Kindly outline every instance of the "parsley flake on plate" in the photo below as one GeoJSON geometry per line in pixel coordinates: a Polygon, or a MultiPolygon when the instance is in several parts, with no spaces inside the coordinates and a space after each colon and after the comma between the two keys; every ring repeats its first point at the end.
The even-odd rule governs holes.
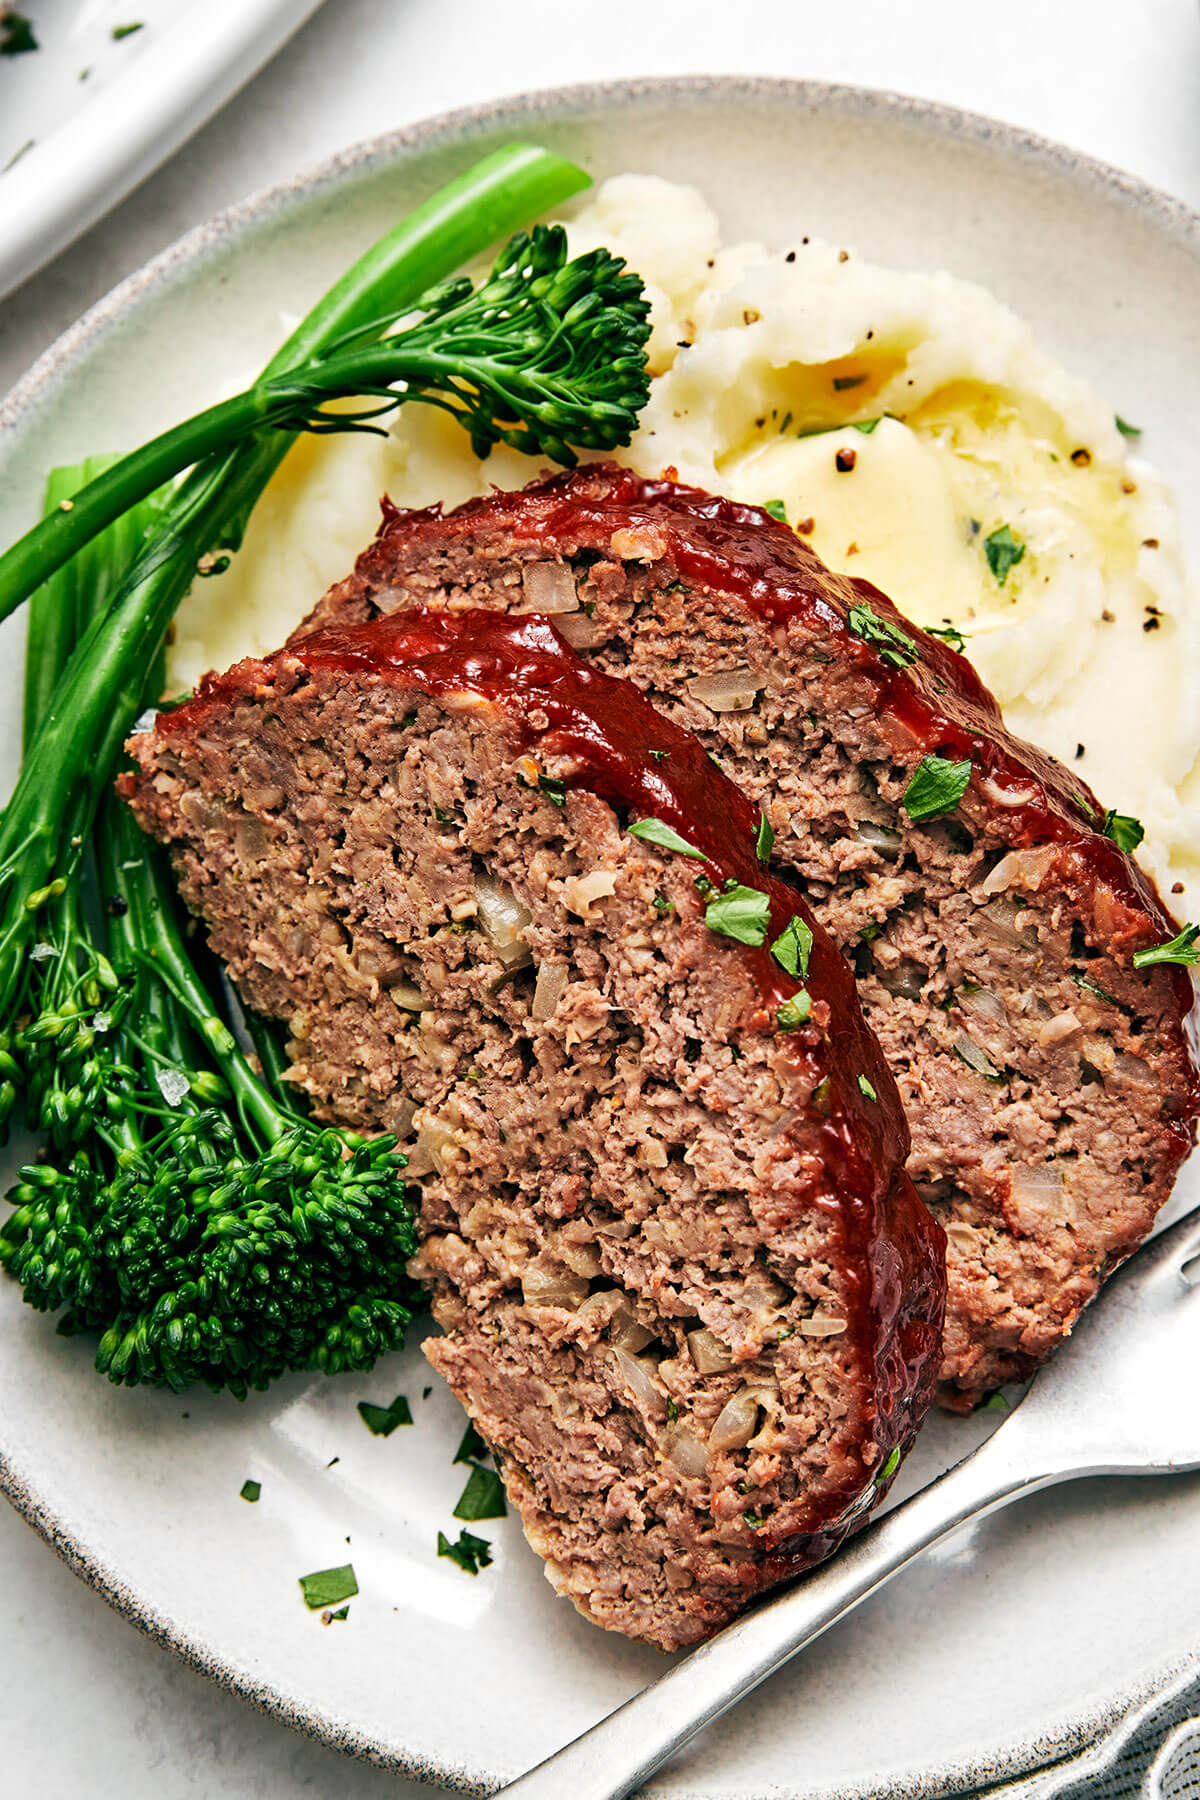
{"type": "Polygon", "coordinates": [[[1103,835],[1113,840],[1122,851],[1132,854],[1142,842],[1145,834],[1141,822],[1134,816],[1121,814],[1110,808],[1105,814],[1101,829],[1103,835]]]}
{"type": "Polygon", "coordinates": [[[1004,587],[1010,570],[1024,559],[1026,548],[1025,544],[1014,536],[1009,525],[1004,523],[984,539],[984,547],[989,567],[999,586],[1004,587]]]}
{"type": "Polygon", "coordinates": [[[807,975],[810,955],[813,942],[813,933],[808,924],[798,915],[793,917],[771,947],[772,955],[792,978],[800,979],[807,975]]]}
{"type": "Polygon", "coordinates": [[[439,1531],[437,1541],[437,1553],[439,1557],[446,1557],[452,1560],[465,1572],[473,1576],[478,1574],[479,1570],[490,1565],[493,1560],[489,1542],[466,1531],[461,1532],[456,1542],[451,1543],[445,1535],[439,1531]]]}
{"type": "Polygon", "coordinates": [[[861,603],[850,608],[847,617],[849,630],[859,639],[876,647],[882,660],[898,668],[907,667],[918,659],[919,653],[912,639],[901,629],[880,615],[869,604],[861,603]]]}
{"type": "Polygon", "coordinates": [[[701,851],[687,842],[669,826],[653,818],[646,818],[627,827],[629,834],[673,852],[707,862],[709,858],[701,851]]]}
{"type": "Polygon", "coordinates": [[[1114,415],[1114,422],[1119,433],[1127,439],[1138,439],[1142,434],[1141,428],[1130,423],[1118,415],[1114,415]]]}
{"type": "Polygon", "coordinates": [[[137,21],[114,26],[111,31],[112,41],[121,41],[139,32],[144,29],[144,21],[137,21]]]}
{"type": "Polygon", "coordinates": [[[335,1606],[357,1595],[359,1590],[353,1567],[348,1565],[316,1572],[299,1578],[305,1604],[311,1610],[318,1610],[335,1606]]]}
{"type": "Polygon", "coordinates": [[[469,1420],[453,1460],[454,1464],[464,1463],[471,1464],[489,1454],[488,1446],[472,1423],[469,1420]]]}
{"type": "Polygon", "coordinates": [[[958,807],[969,785],[973,766],[970,760],[955,762],[933,755],[926,755],[914,771],[901,801],[913,822],[920,822],[952,812],[958,807]]]}
{"type": "Polygon", "coordinates": [[[240,1490],[240,1498],[249,1503],[257,1503],[261,1494],[261,1485],[257,1480],[247,1479],[240,1490]]]}
{"type": "Polygon", "coordinates": [[[360,1401],[357,1406],[359,1414],[373,1435],[387,1437],[400,1425],[409,1425],[413,1423],[410,1407],[406,1397],[400,1394],[386,1407],[367,1401],[360,1401]]]}
{"type": "Polygon", "coordinates": [[[707,903],[704,921],[712,931],[751,946],[761,945],[765,940],[769,922],[770,902],[767,893],[733,882],[707,903]]]}
{"type": "Polygon", "coordinates": [[[472,1462],[467,1484],[452,1514],[455,1518],[469,1522],[508,1516],[502,1483],[498,1474],[472,1462]]]}
{"type": "Polygon", "coordinates": [[[39,48],[30,19],[15,9],[3,7],[0,11],[0,56],[11,57],[35,51],[39,48]]]}
{"type": "Polygon", "coordinates": [[[1140,969],[1157,964],[1195,965],[1200,961],[1200,950],[1197,946],[1197,939],[1200,935],[1200,927],[1195,924],[1186,924],[1173,940],[1159,946],[1135,952],[1132,959],[1134,968],[1140,969]]]}

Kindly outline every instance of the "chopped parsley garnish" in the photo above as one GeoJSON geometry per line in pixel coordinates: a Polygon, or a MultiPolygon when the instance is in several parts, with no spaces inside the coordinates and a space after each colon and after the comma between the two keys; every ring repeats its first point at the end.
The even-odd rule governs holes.
{"type": "Polygon", "coordinates": [[[660,762],[668,757],[670,752],[664,749],[651,749],[648,753],[651,759],[657,762],[660,762]]]}
{"type": "Polygon", "coordinates": [[[1011,1410],[1010,1403],[1001,1390],[995,1390],[982,1405],[979,1410],[986,1411],[1006,1411],[1011,1410]]]}
{"type": "Polygon", "coordinates": [[[357,1406],[358,1412],[373,1435],[388,1437],[399,1425],[409,1425],[413,1423],[410,1407],[406,1397],[400,1394],[386,1407],[367,1401],[360,1401],[357,1406]]]}
{"type": "Polygon", "coordinates": [[[332,1607],[357,1595],[359,1590],[353,1567],[348,1565],[316,1572],[299,1578],[304,1600],[310,1611],[332,1607]]]}
{"type": "Polygon", "coordinates": [[[898,1468],[901,1458],[900,1448],[895,1447],[890,1453],[876,1479],[880,1482],[887,1480],[898,1468]]]}
{"type": "Polygon", "coordinates": [[[918,650],[912,639],[901,629],[876,613],[873,607],[864,603],[851,607],[847,616],[847,623],[851,632],[861,640],[877,647],[882,660],[898,668],[904,668],[918,659],[918,650]]]}
{"type": "Polygon", "coordinates": [[[813,940],[813,934],[809,924],[796,914],[771,946],[772,955],[792,978],[800,979],[807,975],[813,940]]]}
{"type": "Polygon", "coordinates": [[[939,639],[948,644],[951,648],[960,653],[964,651],[967,640],[963,633],[956,627],[952,625],[942,627],[928,626],[924,627],[926,634],[939,639]]]}
{"type": "Polygon", "coordinates": [[[144,27],[144,22],[138,21],[114,26],[111,31],[112,41],[120,41],[141,31],[144,27]]]}
{"type": "Polygon", "coordinates": [[[655,910],[661,914],[669,914],[673,909],[673,902],[660,894],[656,894],[653,899],[652,904],[655,910]]]}
{"type": "Polygon", "coordinates": [[[1114,415],[1114,422],[1121,435],[1127,439],[1139,438],[1142,434],[1141,428],[1130,423],[1118,415],[1114,415]]]}
{"type": "Polygon", "coordinates": [[[866,373],[856,375],[837,377],[833,378],[833,386],[835,391],[840,392],[849,390],[863,384],[867,378],[866,373]]]}
{"type": "Polygon", "coordinates": [[[757,1529],[766,1523],[765,1516],[758,1515],[750,1511],[746,1511],[742,1516],[745,1523],[753,1529],[757,1529]]]}
{"type": "Polygon", "coordinates": [[[984,547],[989,567],[999,586],[1005,585],[1009,571],[1023,560],[1026,548],[1025,544],[1013,535],[1010,526],[1006,523],[995,530],[984,539],[984,547]]]}
{"type": "Polygon", "coordinates": [[[327,1617],[327,1622],[343,1622],[348,1619],[349,1609],[349,1605],[345,1605],[334,1611],[329,1611],[327,1617]]]}
{"type": "Polygon", "coordinates": [[[257,1503],[261,1494],[261,1483],[252,1479],[247,1479],[240,1490],[240,1498],[249,1503],[257,1503]]]}
{"type": "Polygon", "coordinates": [[[811,996],[807,990],[803,989],[781,1004],[777,1011],[776,1017],[779,1028],[786,1031],[796,1029],[808,1021],[811,1011],[811,996]]]}
{"type": "Polygon", "coordinates": [[[1141,822],[1134,816],[1121,814],[1110,808],[1105,814],[1101,829],[1103,834],[1114,841],[1121,850],[1131,854],[1143,841],[1145,833],[1141,822]]]}
{"type": "Polygon", "coordinates": [[[1200,960],[1200,951],[1197,947],[1197,939],[1200,935],[1200,925],[1188,924],[1170,941],[1159,946],[1135,952],[1132,959],[1134,968],[1139,969],[1158,964],[1196,965],[1200,960]]]}
{"type": "Polygon", "coordinates": [[[760,819],[755,841],[755,848],[757,860],[761,863],[765,863],[769,860],[774,844],[774,831],[764,812],[760,812],[760,819]]]}
{"type": "Polygon", "coordinates": [[[542,775],[538,776],[538,787],[551,801],[554,805],[560,808],[565,808],[566,800],[566,791],[563,781],[542,775]]]}
{"type": "Polygon", "coordinates": [[[765,892],[733,883],[709,901],[706,907],[705,921],[710,930],[748,945],[761,945],[765,940],[770,916],[770,900],[765,892]]]}
{"type": "Polygon", "coordinates": [[[877,1093],[870,1081],[861,1073],[858,1077],[858,1085],[861,1093],[869,1100],[873,1102],[878,1098],[877,1093]]]}
{"type": "Polygon", "coordinates": [[[502,1483],[498,1474],[473,1462],[466,1486],[453,1512],[453,1517],[469,1522],[506,1516],[507,1512],[502,1483]]]}
{"type": "Polygon", "coordinates": [[[1071,970],[1072,978],[1079,988],[1106,1003],[1112,1005],[1119,1005],[1118,1001],[1089,976],[1081,971],[1071,970]]]}
{"type": "Polygon", "coordinates": [[[471,1464],[488,1454],[488,1447],[472,1423],[468,1423],[453,1460],[454,1464],[465,1463],[471,1464]]]}
{"type": "Polygon", "coordinates": [[[435,818],[438,823],[443,824],[449,824],[453,822],[453,815],[449,812],[435,804],[433,808],[435,818]]]}
{"type": "Polygon", "coordinates": [[[0,11],[0,55],[9,57],[35,51],[39,48],[33,29],[31,20],[19,12],[10,8],[0,11]]]}
{"type": "Polygon", "coordinates": [[[676,1401],[669,1397],[666,1404],[666,1417],[668,1424],[676,1422],[680,1416],[680,1409],[676,1401]]]}
{"type": "Polygon", "coordinates": [[[934,755],[926,755],[916,769],[905,791],[902,803],[913,822],[920,822],[955,811],[968,787],[972,771],[972,761],[953,762],[934,755]]]}
{"type": "Polygon", "coordinates": [[[865,943],[870,943],[878,937],[882,929],[882,923],[878,921],[870,921],[859,929],[857,935],[865,943]]]}
{"type": "Polygon", "coordinates": [[[450,1558],[465,1572],[475,1576],[481,1569],[490,1565],[493,1559],[489,1542],[466,1531],[461,1532],[456,1542],[452,1543],[439,1530],[437,1542],[437,1556],[450,1558]]]}
{"type": "Polygon", "coordinates": [[[763,510],[780,523],[788,524],[785,502],[781,499],[772,499],[764,503],[763,510]]]}
{"type": "Polygon", "coordinates": [[[864,435],[869,435],[873,433],[882,420],[878,416],[870,420],[852,423],[851,428],[864,435]]]}
{"type": "Polygon", "coordinates": [[[668,850],[706,862],[710,860],[703,852],[687,842],[669,826],[653,818],[646,818],[627,827],[629,834],[668,850]]]}

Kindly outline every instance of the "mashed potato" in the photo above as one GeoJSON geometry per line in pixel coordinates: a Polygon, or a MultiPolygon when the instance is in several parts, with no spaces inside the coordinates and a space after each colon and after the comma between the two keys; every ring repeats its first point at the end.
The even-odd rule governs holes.
{"type": "MultiPolygon", "coordinates": [[[[1026,325],[981,289],[943,274],[922,275],[877,268],[839,246],[805,240],[770,250],[758,245],[721,246],[717,217],[694,190],[631,174],[607,181],[569,227],[574,251],[605,243],[644,275],[652,305],[652,396],[624,461],[648,475],[673,467],[685,482],[779,509],[831,567],[874,581],[918,624],[957,628],[1013,728],[1078,769],[1106,804],[1141,818],[1148,834],[1140,855],[1176,908],[1186,913],[1188,886],[1200,884],[1200,710],[1192,700],[1200,674],[1200,606],[1184,565],[1175,506],[1162,480],[1136,457],[1100,398],[1039,349],[1026,325]]],[[[454,504],[495,484],[521,486],[541,464],[504,450],[480,465],[457,427],[435,410],[406,407],[388,438],[308,438],[297,445],[256,512],[246,544],[226,575],[199,584],[181,611],[169,670],[174,683],[190,686],[205,669],[274,648],[374,534],[381,492],[403,505],[454,504]]]]}

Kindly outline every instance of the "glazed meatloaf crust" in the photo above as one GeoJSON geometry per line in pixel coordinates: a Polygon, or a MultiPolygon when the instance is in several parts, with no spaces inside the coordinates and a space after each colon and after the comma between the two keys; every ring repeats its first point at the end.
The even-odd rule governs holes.
{"type": "Polygon", "coordinates": [[[767,873],[760,816],[692,739],[628,686],[587,667],[545,619],[416,612],[321,633],[265,662],[243,662],[130,744],[141,770],[122,784],[144,826],[171,845],[183,890],[250,1006],[290,1024],[292,1072],[322,1116],[370,1129],[418,1130],[409,1173],[420,1183],[420,1274],[445,1334],[425,1346],[495,1452],[507,1489],[554,1585],[594,1621],[671,1649],[706,1636],[758,1592],[829,1552],[884,1491],[933,1394],[944,1300],[944,1240],[903,1172],[908,1137],[896,1087],[860,1013],[849,968],[790,886],[767,873]]]}
{"type": "Polygon", "coordinates": [[[774,825],[777,857],[803,882],[817,916],[853,959],[868,1020],[882,1041],[906,1105],[914,1143],[909,1169],[948,1233],[949,1295],[940,1399],[966,1408],[1003,1381],[1029,1375],[1067,1332],[1104,1277],[1146,1236],[1193,1138],[1198,1089],[1184,1028],[1193,989],[1179,967],[1132,968],[1132,953],[1171,938],[1177,929],[1147,877],[1102,832],[1104,814],[1087,787],[1050,758],[1006,733],[996,703],[965,658],[912,625],[871,585],[832,574],[794,532],[757,509],[610,467],[595,466],[442,513],[385,511],[384,526],[348,581],[333,589],[301,632],[324,620],[361,618],[412,604],[552,611],[565,635],[600,668],[635,682],[663,713],[697,735],[774,825]],[[909,816],[904,796],[918,766],[928,754],[972,768],[960,805],[920,823],[909,816]]]}

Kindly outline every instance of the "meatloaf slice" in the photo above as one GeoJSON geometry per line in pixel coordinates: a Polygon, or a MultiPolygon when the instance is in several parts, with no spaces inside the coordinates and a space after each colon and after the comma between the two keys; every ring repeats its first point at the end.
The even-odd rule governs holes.
{"type": "Polygon", "coordinates": [[[250,1006],[290,1024],[292,1071],[322,1116],[374,1129],[418,1129],[409,1175],[419,1184],[421,1248],[416,1262],[445,1335],[425,1346],[488,1442],[552,1583],[594,1621],[671,1649],[707,1635],[759,1591],[828,1553],[883,1492],[933,1393],[944,1299],[944,1241],[903,1172],[908,1137],[895,1084],[858,1008],[851,972],[790,885],[767,874],[760,816],[695,742],[630,687],[586,667],[547,620],[416,612],[321,633],[265,662],[242,662],[130,745],[141,768],[121,783],[143,825],[172,846],[183,889],[250,1006]]]}
{"type": "Polygon", "coordinates": [[[871,585],[832,574],[792,531],[757,509],[610,467],[594,466],[442,513],[385,511],[384,527],[350,579],[333,589],[301,632],[322,620],[362,618],[412,604],[548,611],[597,668],[632,679],[663,713],[696,734],[774,824],[777,856],[804,884],[818,918],[854,960],[864,1007],[900,1085],[913,1136],[910,1171],[947,1230],[950,1286],[940,1399],[963,1409],[1005,1380],[1029,1375],[1067,1332],[1102,1280],[1147,1234],[1192,1141],[1199,1094],[1183,1025],[1193,994],[1182,968],[1132,968],[1132,953],[1171,938],[1177,929],[1147,877],[1103,833],[1105,814],[1085,785],[1050,758],[1007,734],[995,702],[965,658],[913,626],[871,585]],[[907,785],[928,755],[972,767],[962,802],[927,820],[907,785]]]}

